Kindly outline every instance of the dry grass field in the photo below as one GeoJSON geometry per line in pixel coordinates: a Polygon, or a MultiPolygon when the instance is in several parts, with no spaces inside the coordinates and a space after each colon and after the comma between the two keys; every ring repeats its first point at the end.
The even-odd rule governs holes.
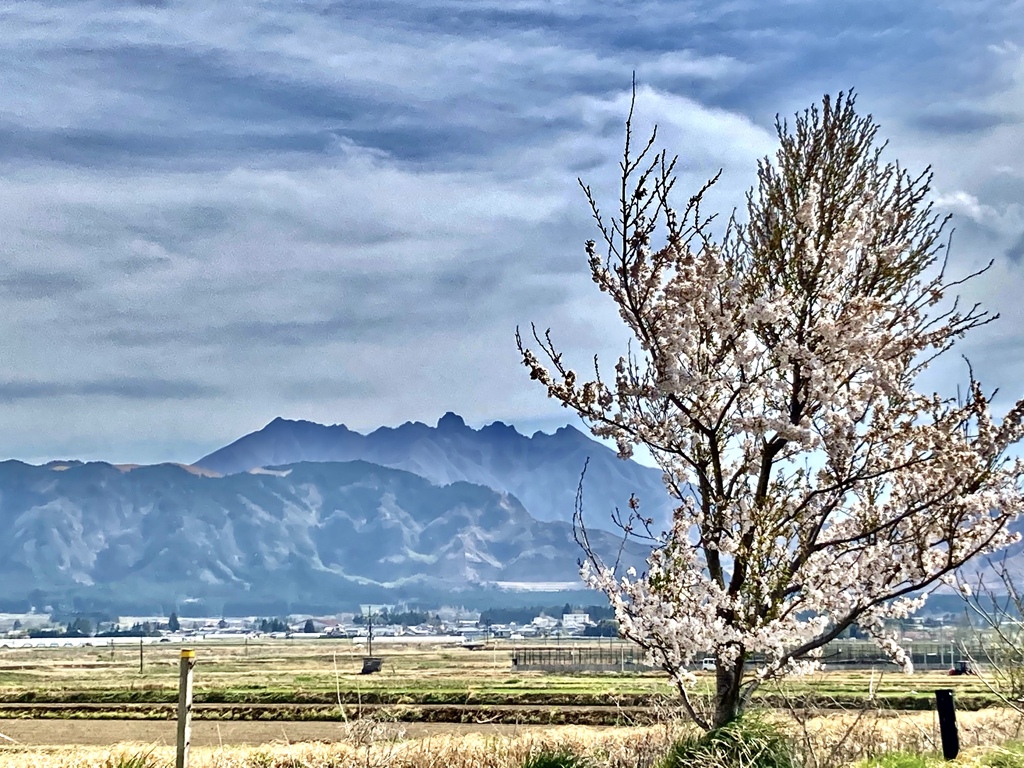
{"type": "MultiPolygon", "coordinates": [[[[596,768],[651,768],[674,740],[687,732],[689,726],[676,722],[646,727],[598,729],[574,726],[506,729],[486,732],[409,733],[402,725],[365,722],[339,725],[335,740],[296,743],[269,723],[258,724],[265,729],[266,742],[258,746],[239,746],[226,741],[212,746],[199,746],[192,751],[191,768],[483,768],[519,768],[529,755],[545,750],[567,750],[589,759],[596,768]]],[[[806,764],[818,768],[849,764],[871,756],[897,751],[932,753],[938,750],[937,728],[931,713],[838,715],[818,716],[801,725],[787,718],[784,723],[798,742],[806,764]]],[[[7,768],[160,768],[173,765],[173,749],[161,740],[135,741],[106,746],[0,746],[0,764],[7,768]]],[[[961,718],[961,738],[965,751],[959,765],[969,765],[982,748],[1021,736],[1021,719],[1012,713],[1000,710],[964,714],[961,718]]]]}
{"type": "MultiPolygon", "coordinates": [[[[677,716],[670,689],[660,674],[549,674],[512,672],[510,644],[477,652],[455,647],[387,645],[375,650],[387,660],[380,675],[359,675],[363,649],[348,642],[327,640],[267,641],[197,644],[196,699],[209,708],[197,710],[192,768],[323,768],[345,766],[423,768],[436,766],[512,768],[543,747],[562,747],[590,758],[598,768],[650,766],[687,727],[677,716]],[[617,712],[615,722],[631,727],[541,726],[547,722],[578,723],[595,711],[617,712]],[[430,723],[424,714],[431,706],[451,709],[461,722],[430,723]],[[537,719],[536,712],[558,713],[560,720],[537,719]]],[[[138,648],[90,648],[0,649],[0,707],[0,765],[4,768],[157,768],[173,764],[171,743],[180,646],[146,646],[143,671],[139,672],[138,648]],[[45,713],[30,707],[51,706],[45,713]]],[[[907,700],[929,710],[935,688],[953,687],[959,702],[984,701],[988,693],[979,678],[929,673],[907,677],[893,670],[829,672],[789,684],[784,690],[768,689],[763,703],[804,705],[814,695],[816,707],[844,703],[848,712],[811,710],[802,723],[784,709],[778,714],[816,766],[837,765],[897,749],[930,752],[937,750],[937,726],[932,711],[904,712],[907,700]],[[870,690],[877,698],[864,707],[870,690]]],[[[962,743],[971,748],[1019,737],[1024,730],[1016,713],[991,708],[976,712],[960,712],[962,743]]]]}
{"type": "MultiPolygon", "coordinates": [[[[18,745],[32,747],[71,745],[92,747],[115,745],[124,741],[166,746],[174,744],[176,723],[171,720],[35,719],[0,720],[0,746],[18,745]]],[[[342,721],[200,721],[193,722],[191,743],[195,746],[209,747],[226,746],[257,746],[270,743],[335,742],[350,737],[355,727],[342,721]]],[[[524,731],[524,727],[511,724],[488,724],[374,722],[361,727],[374,729],[380,738],[399,735],[403,738],[424,738],[445,735],[481,734],[495,736],[513,736],[524,731]]]]}
{"type": "MultiPolygon", "coordinates": [[[[446,767],[455,768],[509,768],[520,765],[527,756],[546,747],[560,747],[601,758],[606,766],[635,766],[652,764],[668,745],[668,730],[618,729],[614,732],[567,727],[551,730],[526,732],[517,735],[449,734],[419,739],[406,739],[391,733],[359,733],[341,742],[289,744],[279,741],[258,747],[217,747],[197,748],[192,753],[191,768],[338,768],[348,766],[408,768],[446,767]]],[[[127,762],[121,758],[149,754],[153,765],[173,765],[173,748],[143,744],[124,744],[111,748],[66,748],[0,749],[0,764],[8,768],[113,768],[127,762]]]]}
{"type": "MultiPolygon", "coordinates": [[[[583,705],[646,703],[652,698],[672,696],[673,692],[661,674],[552,674],[512,672],[511,659],[516,646],[502,643],[486,650],[472,651],[457,647],[382,645],[374,650],[386,660],[381,674],[360,676],[362,648],[346,640],[256,640],[246,644],[218,642],[197,645],[196,702],[251,704],[324,704],[350,703],[496,705],[506,704],[583,705]]],[[[113,653],[104,648],[0,649],[0,703],[117,704],[175,702],[180,647],[155,644],[144,649],[143,672],[139,672],[139,648],[117,647],[113,653]]],[[[989,695],[978,677],[950,677],[942,673],[924,673],[908,677],[889,669],[827,672],[789,687],[795,696],[810,693],[848,703],[864,699],[870,688],[881,701],[891,698],[898,703],[918,697],[929,707],[933,689],[952,686],[962,701],[989,695]]],[[[704,673],[701,679],[710,685],[711,676],[704,673]]]]}

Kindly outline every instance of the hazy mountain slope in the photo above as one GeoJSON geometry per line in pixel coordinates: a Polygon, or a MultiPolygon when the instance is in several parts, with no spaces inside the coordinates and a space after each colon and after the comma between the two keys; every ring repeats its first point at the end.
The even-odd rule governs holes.
{"type": "MultiPolygon", "coordinates": [[[[295,464],[274,473],[204,477],[174,465],[145,466],[126,471],[104,463],[75,464],[61,470],[8,461],[0,469],[0,571],[7,600],[37,591],[47,594],[159,595],[163,599],[218,596],[337,602],[359,587],[398,589],[406,596],[437,594],[503,581],[575,581],[578,552],[569,524],[535,521],[514,497],[469,482],[438,486],[414,474],[362,462],[295,464]]],[[[611,555],[618,542],[614,536],[598,534],[599,546],[611,555]]]]}
{"type": "Polygon", "coordinates": [[[434,427],[411,422],[396,428],[382,427],[364,436],[341,425],[326,426],[304,421],[276,420],[197,461],[195,465],[224,474],[243,472],[253,468],[304,461],[320,462],[362,460],[415,473],[437,484],[466,481],[515,495],[536,519],[571,521],[578,482],[586,459],[591,459],[583,492],[588,522],[608,528],[611,513],[616,505],[624,509],[632,492],[642,500],[644,513],[663,526],[670,516],[671,507],[658,470],[618,458],[615,452],[568,425],[551,434],[539,432],[528,438],[500,421],[474,431],[457,415],[448,413],[434,427]]]}

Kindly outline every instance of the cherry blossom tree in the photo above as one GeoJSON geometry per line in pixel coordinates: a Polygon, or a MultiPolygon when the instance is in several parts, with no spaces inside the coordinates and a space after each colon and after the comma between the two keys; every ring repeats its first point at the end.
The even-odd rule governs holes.
{"type": "MultiPolygon", "coordinates": [[[[716,176],[679,208],[672,206],[675,160],[653,150],[655,135],[635,157],[631,143],[632,108],[626,128],[619,208],[610,220],[601,212],[589,187],[583,186],[602,238],[586,246],[592,280],[612,299],[633,340],[608,379],[594,358],[592,378],[570,368],[548,333],[516,338],[526,367],[554,399],[578,413],[596,436],[612,439],[625,459],[640,445],[652,454],[677,505],[669,531],[649,532],[654,546],[642,574],[600,561],[580,531],[587,557],[581,568],[586,581],[609,596],[623,635],[639,644],[673,679],[691,716],[704,728],[719,727],[739,715],[762,680],[813,668],[822,647],[853,624],[865,629],[896,662],[911,666],[885,621],[905,617],[923,604],[921,593],[978,553],[996,550],[1014,539],[1007,526],[1022,506],[1022,462],[1005,454],[1023,435],[1024,400],[999,419],[969,366],[966,393],[951,397],[916,391],[918,376],[967,332],[996,319],[977,305],[964,307],[950,292],[978,272],[956,280],[946,274],[944,225],[928,202],[931,174],[912,175],[896,163],[883,164],[873,118],[857,115],[853,94],[841,94],[796,116],[793,126],[777,120],[778,152],[758,163],[757,184],[747,194],[745,215],[735,214],[715,232],[700,207],[716,176]],[[690,696],[691,665],[707,653],[717,659],[713,715],[702,718],[690,696]]],[[[641,500],[631,499],[627,535],[643,534],[641,500]]]]}

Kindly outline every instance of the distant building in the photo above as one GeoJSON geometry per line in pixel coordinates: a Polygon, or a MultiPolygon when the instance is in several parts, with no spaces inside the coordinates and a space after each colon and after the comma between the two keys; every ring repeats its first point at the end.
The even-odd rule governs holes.
{"type": "Polygon", "coordinates": [[[562,615],[562,627],[568,631],[581,631],[593,623],[590,619],[589,614],[585,613],[571,613],[562,615]]]}
{"type": "Polygon", "coordinates": [[[539,630],[548,630],[552,629],[558,625],[558,620],[552,617],[542,615],[534,618],[531,623],[532,626],[539,630]]]}

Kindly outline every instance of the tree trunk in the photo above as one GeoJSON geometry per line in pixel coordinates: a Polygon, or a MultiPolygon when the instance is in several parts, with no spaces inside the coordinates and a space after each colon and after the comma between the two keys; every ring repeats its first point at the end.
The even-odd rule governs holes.
{"type": "Polygon", "coordinates": [[[723,666],[721,659],[716,661],[716,682],[714,719],[712,725],[714,729],[721,728],[734,720],[740,715],[742,706],[741,689],[744,667],[744,662],[742,656],[731,669],[723,666]]]}

